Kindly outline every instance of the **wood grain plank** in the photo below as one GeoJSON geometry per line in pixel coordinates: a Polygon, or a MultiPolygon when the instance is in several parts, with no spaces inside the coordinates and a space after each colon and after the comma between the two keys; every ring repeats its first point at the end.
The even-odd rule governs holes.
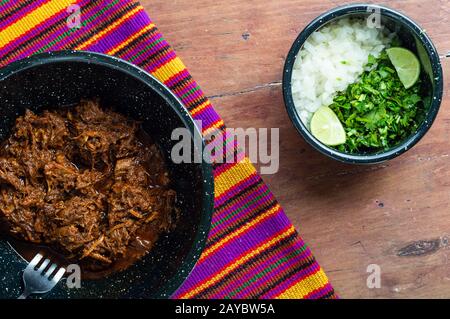
{"type": "Polygon", "coordinates": [[[281,203],[290,218],[327,272],[337,291],[344,298],[375,298],[450,297],[449,237],[450,233],[450,144],[450,58],[444,58],[450,51],[450,2],[446,0],[413,0],[381,1],[381,3],[398,9],[417,21],[433,39],[440,53],[445,75],[445,96],[438,118],[430,131],[418,145],[397,159],[376,166],[354,166],[338,163],[323,156],[308,146],[291,125],[284,109],[280,83],[285,56],[298,33],[315,17],[324,11],[349,1],[305,0],[258,0],[217,2],[212,0],[181,1],[145,0],[142,3],[207,94],[211,97],[216,108],[229,127],[280,127],[280,172],[263,177],[281,203]],[[368,289],[366,268],[371,262],[381,266],[382,280],[380,289],[368,289]]]}
{"type": "MultiPolygon", "coordinates": [[[[202,87],[209,95],[230,94],[257,87],[261,85],[280,81],[285,57],[298,33],[314,18],[325,11],[342,4],[361,1],[294,0],[249,0],[245,1],[231,0],[224,2],[209,0],[196,0],[194,5],[191,1],[166,1],[146,0],[142,2],[165,36],[175,48],[202,87]]],[[[450,4],[448,0],[397,0],[377,2],[402,11],[415,20],[427,31],[435,42],[441,56],[450,51],[450,22],[449,18],[450,4]]]]}

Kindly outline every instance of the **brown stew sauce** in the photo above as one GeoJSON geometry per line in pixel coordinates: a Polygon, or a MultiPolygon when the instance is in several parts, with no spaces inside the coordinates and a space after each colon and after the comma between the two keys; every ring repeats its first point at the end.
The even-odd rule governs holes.
{"type": "Polygon", "coordinates": [[[158,147],[140,127],[139,123],[112,111],[102,109],[97,101],[83,101],[74,108],[55,112],[45,111],[40,116],[29,111],[18,119],[11,135],[2,145],[0,152],[0,219],[1,233],[6,236],[14,249],[29,261],[37,252],[41,252],[63,265],[75,263],[80,265],[85,279],[96,279],[127,268],[151,250],[161,234],[170,232],[175,226],[178,214],[175,207],[176,193],[170,187],[169,175],[162,155],[158,147]]]}

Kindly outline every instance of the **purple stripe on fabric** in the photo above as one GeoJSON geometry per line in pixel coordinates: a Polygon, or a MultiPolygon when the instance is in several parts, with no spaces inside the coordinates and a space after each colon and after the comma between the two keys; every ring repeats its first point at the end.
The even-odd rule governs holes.
{"type": "MultiPolygon", "coordinates": [[[[273,269],[264,276],[235,295],[234,294],[234,298],[250,298],[254,292],[258,290],[262,290],[265,286],[270,285],[270,281],[275,277],[285,271],[292,268],[297,265],[301,264],[308,257],[308,253],[306,251],[302,251],[299,255],[295,257],[291,257],[291,259],[277,267],[273,269]]],[[[263,264],[258,265],[258,267],[252,271],[254,275],[262,272],[269,267],[275,263],[280,259],[302,248],[300,247],[290,246],[281,253],[275,254],[273,259],[265,260],[263,264]]]]}
{"type": "Polygon", "coordinates": [[[175,86],[178,82],[180,82],[186,78],[190,75],[187,69],[184,70],[177,74],[173,77],[167,81],[166,80],[166,85],[169,87],[175,86]]]}
{"type": "Polygon", "coordinates": [[[279,232],[283,229],[287,230],[290,225],[286,227],[278,227],[279,220],[275,218],[268,218],[267,220],[257,225],[257,227],[250,231],[233,240],[231,244],[226,244],[220,249],[213,254],[207,257],[207,259],[199,262],[193,271],[177,293],[177,294],[181,294],[193,288],[198,282],[202,282],[206,280],[222,270],[237,258],[241,257],[248,254],[255,249],[274,237],[275,233],[279,232]]]}
{"type": "MultiPolygon", "coordinates": [[[[44,46],[58,38],[59,36],[68,31],[68,29],[65,24],[62,28],[56,29],[52,32],[51,32],[44,38],[37,42],[17,56],[18,59],[26,57],[34,53],[44,46]]],[[[99,7],[93,7],[90,12],[84,13],[83,17],[88,18],[93,15],[99,11],[99,7]]],[[[54,44],[57,46],[60,45],[67,40],[70,36],[69,36],[64,39],[54,44]]],[[[77,38],[83,35],[79,32],[75,31],[71,35],[77,35],[73,38],[77,38]]],[[[53,17],[52,21],[53,20],[57,21],[61,16],[65,14],[64,12],[61,12],[61,15],[53,17]]],[[[89,0],[84,0],[83,5],[89,2],[89,0]]],[[[53,46],[50,46],[47,51],[51,51],[53,46]]],[[[44,30],[48,26],[40,28],[44,32],[44,30]]],[[[89,30],[87,28],[83,30],[89,30]]],[[[49,25],[54,25],[53,23],[49,25]]],[[[75,30],[77,29],[72,29],[75,30]]]]}
{"type": "MultiPolygon", "coordinates": [[[[270,281],[275,277],[283,273],[283,272],[287,272],[291,269],[297,266],[304,264],[311,255],[306,249],[299,255],[283,263],[277,268],[273,269],[272,271],[262,278],[251,288],[254,290],[261,289],[265,286],[270,286],[270,281]]],[[[235,297],[237,298],[249,298],[252,293],[251,289],[245,289],[235,297]]],[[[304,269],[306,272],[308,268],[314,267],[314,263],[304,269]]],[[[296,248],[290,247],[292,251],[295,251],[302,248],[296,248]]],[[[275,260],[270,263],[275,263],[275,260]]]]}
{"type": "Polygon", "coordinates": [[[261,238],[269,238],[274,234],[291,225],[282,215],[284,211],[280,208],[270,216],[242,234],[228,241],[222,249],[216,250],[214,254],[208,255],[205,259],[200,262],[200,266],[206,264],[211,263],[215,264],[220,263],[224,263],[226,264],[239,256],[248,249],[257,246],[256,241],[260,242],[261,238]]]}
{"type": "MultiPolygon", "coordinates": [[[[158,53],[163,52],[162,50],[165,48],[170,48],[165,40],[160,40],[162,41],[153,46],[146,45],[146,47],[148,46],[148,50],[145,54],[141,55],[138,59],[134,60],[133,59],[133,63],[145,68],[148,72],[152,72],[148,66],[142,64],[152,55],[158,53]]],[[[145,62],[148,63],[152,61],[150,61],[145,62]]],[[[153,43],[149,43],[147,44],[151,44],[153,43]]],[[[163,36],[159,37],[162,38],[162,37],[163,36]]],[[[164,54],[166,54],[165,51],[164,54]]]]}
{"type": "MultiPolygon", "coordinates": [[[[0,49],[0,58],[13,50],[18,46],[31,39],[36,36],[45,29],[55,24],[59,20],[63,18],[67,14],[64,10],[57,13],[50,18],[29,31],[25,34],[8,43],[8,44],[0,49]]],[[[42,47],[42,42],[39,41],[39,43],[42,47]]]]}
{"type": "Polygon", "coordinates": [[[269,190],[265,184],[260,184],[256,189],[252,190],[249,194],[245,199],[241,199],[237,201],[231,205],[223,207],[219,210],[216,209],[215,214],[213,217],[212,223],[214,223],[218,222],[224,218],[226,217],[237,209],[244,204],[249,202],[254,198],[258,196],[264,192],[269,190]],[[247,198],[247,197],[253,197],[248,199],[247,198]]]}
{"type": "MultiPolygon", "coordinates": [[[[116,6],[107,9],[104,13],[97,17],[87,25],[73,32],[59,41],[49,48],[49,50],[60,50],[67,47],[68,44],[85,36],[89,34],[92,38],[95,34],[91,29],[95,26],[102,25],[112,16],[119,12],[122,6],[116,6]]],[[[82,22],[88,20],[105,8],[102,6],[95,6],[88,12],[83,12],[82,18],[82,22]]],[[[56,34],[52,37],[50,42],[62,35],[62,34],[68,30],[63,28],[60,32],[56,34]]]]}
{"type": "MultiPolygon", "coordinates": [[[[269,265],[277,260],[281,255],[285,256],[294,251],[298,249],[302,249],[305,244],[301,239],[296,241],[291,245],[287,247],[283,250],[278,252],[270,257],[270,259],[264,261],[264,263],[256,269],[261,269],[262,272],[265,265],[269,265]]],[[[245,275],[245,277],[239,277],[239,280],[236,280],[232,283],[227,285],[226,287],[232,287],[232,289],[227,290],[233,290],[244,282],[246,282],[248,277],[255,274],[254,267],[250,270],[246,270],[240,273],[245,275]]],[[[300,255],[293,258],[299,258],[299,257],[304,259],[311,255],[310,251],[306,248],[300,255]]],[[[229,295],[226,294],[226,288],[224,288],[223,294],[215,294],[212,298],[222,298],[229,295]]],[[[176,298],[179,294],[180,296],[183,292],[180,288],[172,297],[176,298]]],[[[242,292],[237,295],[233,298],[241,298],[242,292]]],[[[242,291],[245,292],[247,288],[242,291]]]]}
{"type": "MultiPolygon", "coordinates": [[[[185,94],[197,87],[198,87],[196,83],[193,81],[184,86],[175,90],[172,90],[176,95],[180,97],[185,94]]],[[[180,74],[178,73],[176,76],[177,76],[180,74]]]]}
{"type": "Polygon", "coordinates": [[[327,283],[326,285],[316,290],[312,293],[307,296],[307,299],[318,299],[323,297],[327,294],[331,292],[333,289],[333,288],[330,283],[327,283]]]}
{"type": "Polygon", "coordinates": [[[204,130],[206,129],[216,122],[221,119],[213,109],[212,107],[208,107],[210,108],[204,110],[203,112],[196,114],[192,117],[196,120],[201,120],[202,122],[202,129],[204,130]]]}
{"type": "Polygon", "coordinates": [[[262,186],[253,193],[248,194],[244,200],[236,202],[232,207],[227,208],[222,211],[220,215],[216,214],[213,215],[213,223],[218,223],[210,232],[210,239],[214,238],[218,233],[229,227],[239,219],[244,219],[250,212],[255,211],[262,208],[269,201],[270,194],[263,196],[247,207],[245,208],[242,207],[250,202],[258,196],[267,191],[267,187],[263,184],[260,185],[262,186]],[[223,217],[228,217],[222,215],[227,214],[231,214],[235,212],[240,209],[240,212],[235,214],[230,218],[225,221],[222,221],[223,217]]]}
{"type": "Polygon", "coordinates": [[[92,44],[83,49],[93,51],[100,52],[107,52],[114,48],[133,35],[138,31],[144,26],[149,24],[149,20],[147,14],[143,10],[136,13],[133,17],[126,21],[116,29],[110,32],[100,39],[92,44]]]}
{"type": "MultiPolygon", "coordinates": [[[[34,0],[33,2],[23,8],[18,12],[11,16],[11,15],[6,18],[1,20],[0,23],[0,29],[2,29],[6,26],[15,22],[44,3],[50,1],[48,0],[34,0]]],[[[5,7],[0,8],[0,10],[4,11],[13,6],[12,5],[16,1],[10,1],[10,5],[5,7]]]]}
{"type": "Polygon", "coordinates": [[[252,175],[244,182],[242,184],[234,185],[228,189],[227,190],[224,194],[222,194],[220,198],[216,198],[215,200],[215,204],[216,206],[221,205],[232,197],[233,197],[243,189],[260,181],[261,177],[256,173],[252,175]]]}
{"type": "MultiPolygon", "coordinates": [[[[150,72],[154,72],[165,64],[171,60],[172,60],[177,57],[175,53],[176,52],[169,50],[171,51],[167,51],[167,53],[161,56],[160,56],[159,60],[152,61],[148,61],[150,62],[146,67],[150,72]]],[[[158,46],[163,46],[163,42],[158,46]]]]}
{"type": "Polygon", "coordinates": [[[202,260],[197,263],[196,272],[201,273],[204,278],[211,276],[237,258],[244,254],[259,246],[272,237],[277,232],[291,225],[286,223],[281,217],[281,209],[274,214],[239,236],[235,237],[226,243],[219,249],[202,260]]]}
{"type": "Polygon", "coordinates": [[[144,40],[138,43],[133,49],[119,55],[122,59],[129,60],[135,64],[139,64],[139,59],[146,58],[144,57],[148,56],[148,51],[140,55],[139,58],[135,59],[134,56],[148,47],[152,45],[155,41],[159,40],[163,36],[159,33],[153,33],[144,40]]]}
{"type": "MultiPolygon", "coordinates": [[[[195,101],[196,100],[200,98],[204,95],[202,91],[198,86],[196,82],[192,82],[197,88],[197,90],[184,97],[183,99],[186,103],[190,103],[195,101]]],[[[179,96],[184,95],[184,92],[182,95],[181,92],[179,96]]]]}
{"type": "Polygon", "coordinates": [[[183,100],[186,104],[197,103],[197,101],[201,99],[204,95],[203,91],[199,88],[198,84],[194,81],[193,81],[189,83],[190,88],[189,90],[185,90],[185,92],[180,92],[180,98],[183,94],[184,96],[183,100]],[[193,91],[189,93],[192,89],[193,91]]]}
{"type": "Polygon", "coordinates": [[[11,0],[10,0],[0,8],[2,9],[0,10],[4,10],[5,11],[11,8],[17,4],[17,1],[11,0]]]}
{"type": "MultiPolygon", "coordinates": [[[[199,88],[198,90],[192,93],[188,96],[185,97],[181,100],[186,104],[184,105],[189,105],[195,103],[199,100],[204,96],[204,94],[199,88]]],[[[214,110],[215,115],[213,116],[220,119],[215,111],[214,110]]],[[[199,116],[204,112],[201,112],[196,115],[199,116]]]]}
{"type": "MultiPolygon", "coordinates": [[[[284,281],[262,296],[260,297],[263,299],[270,299],[275,297],[279,295],[295,284],[299,282],[305,278],[314,274],[321,269],[317,262],[314,262],[311,266],[305,269],[294,274],[289,278],[284,281]]],[[[308,251],[312,258],[311,253],[308,248],[308,251]]]]}
{"type": "Polygon", "coordinates": [[[220,292],[214,295],[215,298],[223,298],[227,297],[238,298],[243,298],[243,296],[250,294],[252,290],[255,290],[261,286],[264,278],[271,278],[270,274],[273,272],[280,272],[280,266],[287,265],[283,268],[289,267],[305,257],[305,250],[297,256],[293,257],[287,262],[272,270],[262,278],[260,278],[239,292],[230,297],[230,294],[257,274],[263,272],[273,264],[277,262],[282,258],[291,254],[302,248],[302,246],[293,244],[295,245],[289,245],[283,249],[276,250],[269,256],[258,264],[257,267],[252,266],[250,269],[243,270],[243,275],[239,277],[239,280],[236,280],[223,287],[220,292]]]}

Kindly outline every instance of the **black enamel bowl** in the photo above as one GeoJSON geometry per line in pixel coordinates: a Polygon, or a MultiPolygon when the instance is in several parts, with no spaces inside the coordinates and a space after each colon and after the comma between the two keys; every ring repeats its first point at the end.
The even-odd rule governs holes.
{"type": "Polygon", "coordinates": [[[365,164],[373,164],[392,159],[412,148],[428,131],[436,117],[441,103],[443,91],[443,76],[439,56],[431,40],[421,27],[406,16],[392,9],[378,5],[362,4],[352,4],[336,8],[321,15],[312,21],[299,35],[290,49],[284,66],[283,83],[283,92],[285,104],[289,117],[297,130],[310,145],[320,152],[332,158],[346,163],[365,164]],[[293,66],[299,52],[310,35],[322,27],[338,19],[346,17],[367,18],[372,14],[380,13],[382,26],[387,28],[392,32],[396,32],[404,46],[414,52],[419,57],[422,67],[422,78],[426,83],[429,94],[426,98],[428,102],[426,106],[426,115],[418,129],[407,138],[389,150],[372,153],[351,154],[341,152],[322,143],[315,138],[299,117],[293,102],[291,82],[293,66]]]}
{"type": "MultiPolygon", "coordinates": [[[[63,280],[45,297],[50,298],[168,298],[182,283],[190,273],[204,248],[211,221],[214,191],[212,169],[208,161],[189,164],[174,164],[170,157],[172,147],[177,141],[171,141],[171,131],[177,127],[188,128],[192,138],[202,138],[188,112],[170,90],[149,74],[134,65],[116,58],[100,54],[77,51],[62,51],[37,55],[11,64],[0,70],[0,141],[8,137],[17,117],[23,114],[27,108],[39,113],[42,110],[74,105],[84,98],[99,98],[102,104],[113,107],[115,111],[119,112],[130,118],[141,121],[143,129],[156,141],[165,155],[169,168],[172,183],[171,187],[177,191],[177,204],[181,213],[180,220],[175,231],[159,239],[154,250],[126,270],[98,280],[82,280],[80,289],[69,289],[63,280]]],[[[15,298],[21,293],[21,272],[27,264],[9,246],[5,240],[0,240],[0,287],[0,298],[15,298]]]]}

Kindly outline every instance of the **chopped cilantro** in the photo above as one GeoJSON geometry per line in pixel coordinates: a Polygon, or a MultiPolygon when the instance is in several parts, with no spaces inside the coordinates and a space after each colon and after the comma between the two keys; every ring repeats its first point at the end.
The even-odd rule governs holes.
{"type": "Polygon", "coordinates": [[[412,88],[405,89],[399,78],[386,53],[383,51],[378,58],[369,55],[367,70],[362,75],[359,81],[351,85],[344,91],[338,93],[330,107],[336,114],[342,123],[347,135],[346,143],[335,147],[340,151],[352,153],[371,152],[389,149],[412,134],[420,125],[424,112],[424,102],[421,96],[421,83],[420,79],[412,88]]]}

